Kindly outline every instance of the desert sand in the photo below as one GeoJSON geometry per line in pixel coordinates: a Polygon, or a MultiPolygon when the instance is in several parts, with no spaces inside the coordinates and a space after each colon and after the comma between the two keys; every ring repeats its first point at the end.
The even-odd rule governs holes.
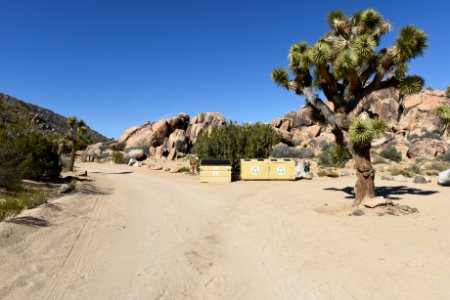
{"type": "Polygon", "coordinates": [[[19,216],[23,222],[0,224],[0,299],[450,299],[450,189],[433,183],[420,185],[377,180],[378,192],[399,202],[420,209],[418,214],[397,216],[368,214],[358,217],[348,215],[352,201],[350,192],[355,180],[354,176],[337,178],[315,178],[311,181],[281,182],[237,182],[230,184],[201,184],[198,177],[119,165],[80,164],[80,168],[87,170],[93,181],[79,185],[80,192],[64,196],[38,208],[26,211],[19,216]]]}

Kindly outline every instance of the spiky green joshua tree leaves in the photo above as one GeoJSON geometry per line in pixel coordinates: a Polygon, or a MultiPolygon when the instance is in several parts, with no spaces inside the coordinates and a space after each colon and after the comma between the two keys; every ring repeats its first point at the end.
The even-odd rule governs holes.
{"type": "Polygon", "coordinates": [[[354,147],[361,148],[369,146],[375,137],[377,137],[384,133],[387,127],[386,122],[381,118],[375,118],[373,119],[356,117],[352,122],[349,129],[349,136],[351,141],[354,145],[354,147]]]}
{"type": "MultiPolygon", "coordinates": [[[[371,131],[375,132],[376,121],[371,123],[367,120],[356,120],[352,122],[353,117],[362,114],[362,106],[358,105],[363,98],[378,90],[391,87],[398,88],[403,96],[421,91],[424,85],[424,80],[417,75],[407,76],[408,63],[416,57],[422,55],[427,47],[427,35],[421,30],[413,26],[407,26],[400,29],[394,45],[386,47],[380,47],[382,37],[392,29],[391,24],[382,17],[380,13],[372,9],[368,9],[348,16],[342,11],[334,11],[329,14],[327,19],[330,30],[315,43],[310,46],[306,41],[294,45],[290,48],[288,57],[289,61],[289,69],[277,68],[272,73],[272,78],[277,85],[292,91],[298,95],[305,95],[307,103],[312,107],[315,114],[320,115],[322,119],[332,127],[338,144],[345,144],[343,132],[351,130],[350,134],[354,135],[353,145],[357,145],[371,137],[371,131]],[[329,108],[318,95],[318,91],[322,92],[328,100],[334,103],[334,111],[329,108]]],[[[366,153],[359,152],[358,154],[369,162],[361,162],[364,166],[360,167],[356,166],[362,173],[368,174],[367,168],[371,168],[370,159],[370,147],[366,147],[366,153]]],[[[368,180],[374,180],[372,175],[368,180]]]]}

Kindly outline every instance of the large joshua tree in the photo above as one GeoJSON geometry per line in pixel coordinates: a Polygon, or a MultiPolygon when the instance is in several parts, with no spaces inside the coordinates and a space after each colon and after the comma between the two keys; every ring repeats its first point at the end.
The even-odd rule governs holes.
{"type": "Polygon", "coordinates": [[[81,143],[85,142],[85,134],[87,130],[87,125],[83,120],[79,120],[74,116],[68,118],[66,122],[69,127],[69,130],[63,142],[68,145],[71,150],[71,157],[69,169],[73,171],[75,162],[76,152],[78,150],[81,143]]]}
{"type": "Polygon", "coordinates": [[[358,105],[364,97],[378,90],[390,87],[398,87],[403,95],[413,94],[422,90],[425,81],[417,75],[406,76],[409,61],[423,53],[427,46],[427,34],[411,25],[401,28],[394,46],[379,48],[382,36],[392,29],[391,25],[374,9],[356,12],[348,18],[342,11],[333,11],[328,16],[328,22],[331,30],[312,45],[302,42],[291,46],[289,54],[291,76],[285,68],[276,68],[272,73],[273,80],[278,85],[305,97],[307,104],[312,107],[314,114],[331,126],[337,143],[345,147],[344,133],[349,133],[357,174],[354,207],[359,206],[366,197],[373,197],[374,173],[370,158],[370,144],[375,135],[385,127],[380,119],[371,119],[366,116],[360,117],[361,109],[358,105]],[[334,104],[334,110],[330,109],[318,95],[319,90],[334,104]]]}

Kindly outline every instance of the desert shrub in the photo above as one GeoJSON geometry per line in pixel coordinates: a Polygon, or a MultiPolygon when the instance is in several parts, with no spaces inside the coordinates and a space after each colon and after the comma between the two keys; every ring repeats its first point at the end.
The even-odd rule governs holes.
{"type": "Polygon", "coordinates": [[[113,143],[109,145],[109,148],[114,151],[124,151],[125,149],[125,144],[123,143],[113,143]]]}
{"type": "Polygon", "coordinates": [[[289,145],[283,144],[278,144],[274,149],[271,155],[272,156],[276,158],[310,158],[314,157],[314,154],[312,150],[308,148],[302,148],[300,149],[287,146],[289,145]]]}
{"type": "Polygon", "coordinates": [[[178,170],[179,173],[191,172],[191,169],[189,167],[185,166],[184,166],[179,169],[178,170]]]}
{"type": "Polygon", "coordinates": [[[391,175],[395,176],[402,175],[406,177],[411,177],[414,175],[411,172],[406,169],[399,167],[393,167],[388,170],[389,171],[391,175]]]}
{"type": "Polygon", "coordinates": [[[318,157],[319,161],[317,162],[321,165],[325,167],[344,167],[347,161],[351,159],[352,155],[347,147],[334,143],[330,144],[325,142],[321,147],[321,153],[318,157]]]}
{"type": "Polygon", "coordinates": [[[435,170],[429,170],[424,173],[428,176],[435,176],[439,174],[439,172],[435,170]]]}
{"type": "Polygon", "coordinates": [[[391,146],[390,146],[380,152],[380,156],[384,158],[388,159],[392,161],[399,162],[402,160],[402,155],[395,147],[391,146]]]}
{"type": "Polygon", "coordinates": [[[450,163],[450,151],[448,151],[444,154],[440,155],[436,158],[438,158],[438,160],[443,161],[450,163]]]}
{"type": "Polygon", "coordinates": [[[408,141],[413,141],[421,138],[420,137],[420,136],[416,134],[409,134],[407,138],[408,141]]]}
{"type": "Polygon", "coordinates": [[[31,179],[40,179],[44,178],[49,179],[58,177],[61,171],[61,166],[57,143],[50,138],[34,132],[26,132],[16,127],[9,127],[7,128],[0,128],[0,187],[5,187],[10,188],[18,184],[22,178],[31,179]]]}
{"type": "Polygon", "coordinates": [[[378,156],[379,157],[375,157],[372,161],[372,164],[384,164],[389,162],[387,160],[383,158],[378,156]]]}
{"type": "Polygon", "coordinates": [[[450,98],[450,86],[448,86],[445,95],[446,93],[446,97],[450,98]]]}
{"type": "Polygon", "coordinates": [[[4,197],[4,199],[0,199],[0,222],[6,218],[11,217],[19,213],[24,209],[28,208],[32,208],[42,204],[46,202],[48,196],[45,192],[38,190],[27,189],[17,188],[4,197]]]}
{"type": "Polygon", "coordinates": [[[438,129],[432,130],[434,131],[429,131],[425,128],[423,128],[421,129],[422,133],[421,138],[427,138],[439,140],[441,139],[441,133],[438,129]]]}
{"type": "Polygon", "coordinates": [[[421,166],[420,163],[417,162],[412,164],[407,168],[406,167],[406,171],[413,174],[422,174],[421,166]]]}
{"type": "Polygon", "coordinates": [[[18,165],[19,171],[22,174],[23,178],[32,179],[40,179],[45,178],[47,179],[58,178],[62,168],[61,167],[58,146],[56,142],[40,134],[32,132],[26,136],[26,149],[29,149],[24,155],[24,160],[18,165]]]}
{"type": "Polygon", "coordinates": [[[273,147],[281,141],[281,135],[274,130],[270,125],[258,124],[252,125],[248,124],[240,125],[230,122],[223,126],[214,127],[210,133],[204,132],[198,136],[195,149],[197,155],[200,160],[209,159],[225,159],[230,161],[232,166],[232,172],[234,176],[238,175],[240,171],[240,158],[267,158],[272,153],[273,147]]]}
{"type": "Polygon", "coordinates": [[[336,173],[336,172],[332,170],[328,170],[320,169],[317,173],[318,176],[321,177],[329,177],[336,178],[340,176],[336,173]]]}
{"type": "Polygon", "coordinates": [[[437,172],[441,172],[448,169],[448,165],[444,164],[446,163],[438,162],[433,162],[429,167],[429,169],[439,171],[437,172]]]}
{"type": "Polygon", "coordinates": [[[123,164],[124,162],[124,155],[123,153],[118,151],[114,151],[112,155],[112,159],[114,163],[119,164],[123,164]]]}

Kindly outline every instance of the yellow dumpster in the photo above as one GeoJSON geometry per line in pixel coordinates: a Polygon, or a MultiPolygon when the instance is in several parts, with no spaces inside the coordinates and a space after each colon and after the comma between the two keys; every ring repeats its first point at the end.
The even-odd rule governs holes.
{"type": "Polygon", "coordinates": [[[244,180],[269,180],[269,161],[266,159],[241,159],[241,179],[244,180]]]}
{"type": "Polygon", "coordinates": [[[200,166],[200,182],[218,182],[231,183],[231,166],[229,160],[202,160],[200,166]]]}
{"type": "Polygon", "coordinates": [[[269,178],[272,180],[295,180],[296,175],[295,168],[295,161],[291,159],[270,159],[269,164],[269,178]]]}

